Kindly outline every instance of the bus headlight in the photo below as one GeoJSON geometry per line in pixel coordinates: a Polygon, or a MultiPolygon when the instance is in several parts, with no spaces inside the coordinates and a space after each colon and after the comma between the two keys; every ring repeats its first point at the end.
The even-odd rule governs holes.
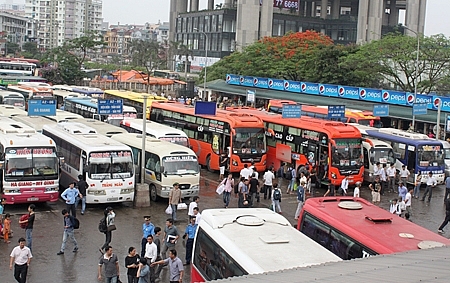
{"type": "Polygon", "coordinates": [[[162,191],[166,191],[169,190],[169,191],[173,188],[169,186],[163,186],[162,189],[162,191]]]}
{"type": "Polygon", "coordinates": [[[106,191],[104,190],[88,190],[88,194],[91,195],[106,195],[106,191]]]}
{"type": "Polygon", "coordinates": [[[233,159],[232,162],[233,167],[234,166],[238,166],[238,162],[237,161],[233,159]]]}
{"type": "Polygon", "coordinates": [[[5,188],[4,193],[20,193],[20,189],[6,189],[5,188]]]}
{"type": "Polygon", "coordinates": [[[128,194],[133,192],[135,190],[133,189],[121,189],[120,193],[123,194],[128,194]]]}
{"type": "Polygon", "coordinates": [[[199,190],[199,185],[193,185],[195,186],[191,186],[190,189],[195,190],[199,190]]]}
{"type": "Polygon", "coordinates": [[[335,173],[332,173],[331,176],[333,179],[337,179],[337,177],[335,173]]]}

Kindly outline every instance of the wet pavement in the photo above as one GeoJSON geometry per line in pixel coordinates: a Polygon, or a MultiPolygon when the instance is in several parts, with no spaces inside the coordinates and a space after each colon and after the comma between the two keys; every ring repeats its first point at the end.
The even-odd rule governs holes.
{"type": "MultiPolygon", "coordinates": [[[[101,255],[98,250],[104,242],[104,235],[98,231],[98,223],[103,214],[103,209],[108,205],[88,205],[86,215],[81,215],[78,208],[77,216],[80,221],[80,229],[74,233],[79,245],[79,252],[73,253],[72,243],[68,241],[64,255],[56,255],[61,246],[63,230],[63,217],[60,212],[66,205],[60,201],[52,204],[37,204],[36,209],[36,217],[33,235],[33,258],[29,270],[27,282],[35,283],[50,282],[98,282],[97,277],[98,261],[101,255]]],[[[142,235],[141,228],[144,215],[151,215],[153,224],[164,229],[165,221],[168,217],[164,212],[167,206],[167,200],[152,203],[150,208],[133,208],[131,203],[111,205],[115,209],[117,230],[113,232],[111,246],[119,258],[121,282],[127,282],[124,264],[124,259],[130,246],[136,247],[139,253],[142,235]]],[[[424,202],[414,199],[412,206],[413,212],[412,221],[435,232],[445,216],[445,208],[443,204],[443,194],[445,190],[443,186],[435,188],[431,203],[424,202]]],[[[25,231],[19,227],[18,220],[22,214],[26,213],[27,205],[6,206],[5,212],[12,214],[12,227],[14,234],[10,244],[0,243],[0,283],[14,283],[13,272],[9,270],[9,254],[16,245],[19,237],[25,237],[25,231]]],[[[215,193],[218,182],[218,175],[202,170],[200,198],[199,206],[200,210],[211,208],[223,208],[222,198],[215,193]]],[[[285,217],[295,225],[294,215],[297,204],[295,195],[283,195],[281,206],[285,217]]],[[[175,224],[182,235],[188,221],[187,210],[178,211],[178,220],[175,224]]],[[[397,195],[387,193],[381,200],[381,208],[389,209],[389,200],[397,195]]],[[[184,263],[185,251],[182,239],[175,245],[181,259],[184,263]]],[[[168,269],[164,268],[159,282],[168,282],[168,269]]],[[[370,200],[370,191],[365,187],[361,193],[363,198],[370,200]]],[[[269,207],[270,201],[261,199],[261,203],[256,205],[260,207],[269,207]]],[[[183,282],[190,282],[190,271],[188,266],[183,282]]],[[[233,197],[231,201],[230,207],[237,207],[237,199],[233,197]]],[[[315,196],[322,196],[326,189],[318,189],[315,196]]],[[[443,236],[450,237],[450,226],[448,232],[443,236]]]]}

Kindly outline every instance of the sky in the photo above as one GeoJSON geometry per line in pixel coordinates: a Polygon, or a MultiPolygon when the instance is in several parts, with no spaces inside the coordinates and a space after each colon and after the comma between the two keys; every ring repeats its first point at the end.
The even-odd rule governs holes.
{"type": "MultiPolygon", "coordinates": [[[[157,23],[159,19],[161,22],[168,21],[169,17],[169,10],[170,0],[103,0],[103,13],[104,21],[107,21],[111,24],[115,23],[142,24],[146,22],[153,23],[157,23]]],[[[450,18],[449,14],[450,8],[450,0],[427,0],[427,9],[425,31],[425,35],[430,35],[442,33],[450,37],[450,18]]],[[[200,0],[200,9],[206,8],[207,0],[200,0]]],[[[215,3],[221,3],[221,0],[216,0],[215,3]]]]}

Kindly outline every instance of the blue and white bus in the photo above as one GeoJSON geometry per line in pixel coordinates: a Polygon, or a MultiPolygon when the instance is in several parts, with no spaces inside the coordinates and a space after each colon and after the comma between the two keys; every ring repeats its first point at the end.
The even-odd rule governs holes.
{"type": "Polygon", "coordinates": [[[444,183],[445,177],[445,171],[444,152],[442,143],[437,140],[428,138],[421,134],[410,133],[405,131],[389,128],[380,128],[382,129],[367,130],[366,132],[368,136],[384,141],[391,145],[396,159],[396,170],[401,170],[402,165],[406,165],[408,169],[413,171],[408,180],[408,183],[413,183],[418,172],[418,171],[422,172],[422,182],[425,183],[428,176],[428,172],[432,172],[438,183],[440,184],[444,183]]]}

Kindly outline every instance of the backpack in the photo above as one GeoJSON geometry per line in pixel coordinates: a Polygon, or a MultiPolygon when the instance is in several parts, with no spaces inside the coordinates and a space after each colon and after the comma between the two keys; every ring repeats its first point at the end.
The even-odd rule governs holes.
{"type": "Polygon", "coordinates": [[[275,200],[281,200],[281,193],[279,189],[275,189],[274,191],[273,198],[275,200]]]}
{"type": "Polygon", "coordinates": [[[103,233],[107,232],[107,228],[106,217],[105,217],[101,218],[101,219],[98,226],[98,230],[102,233],[103,233]]]}
{"type": "MultiPolygon", "coordinates": [[[[21,216],[19,220],[21,222],[21,221],[25,221],[29,219],[29,214],[25,214],[21,216]]],[[[28,225],[28,222],[26,222],[24,223],[20,223],[20,226],[22,229],[26,229],[28,225]]]]}
{"type": "Polygon", "coordinates": [[[280,167],[277,172],[277,174],[276,172],[278,178],[279,178],[283,177],[284,173],[284,168],[285,167],[281,166],[280,167]]]}
{"type": "Polygon", "coordinates": [[[291,180],[292,180],[293,175],[292,172],[293,169],[289,169],[286,173],[284,177],[286,178],[284,179],[291,180]]]}
{"type": "Polygon", "coordinates": [[[73,229],[79,229],[80,225],[80,221],[75,217],[71,217],[71,221],[72,223],[73,229]]]}

